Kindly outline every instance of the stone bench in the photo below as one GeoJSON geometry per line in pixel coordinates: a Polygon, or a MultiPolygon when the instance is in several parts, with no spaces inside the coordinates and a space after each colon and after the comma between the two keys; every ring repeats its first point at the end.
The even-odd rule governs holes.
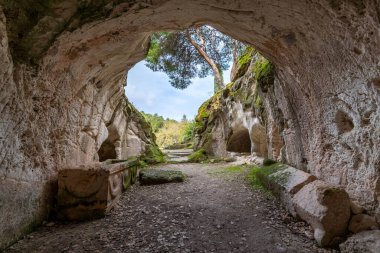
{"type": "Polygon", "coordinates": [[[84,165],[72,168],[66,168],[59,171],[58,178],[58,193],[57,200],[58,218],[68,220],[87,220],[104,217],[107,212],[111,210],[121,195],[129,186],[135,182],[139,165],[137,158],[132,160],[108,160],[102,163],[96,163],[88,165],[84,165]]]}

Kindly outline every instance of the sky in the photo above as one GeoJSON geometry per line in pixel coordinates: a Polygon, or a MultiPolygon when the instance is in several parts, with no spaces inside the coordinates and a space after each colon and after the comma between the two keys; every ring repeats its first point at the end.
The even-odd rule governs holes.
{"type": "MultiPolygon", "coordinates": [[[[184,114],[185,114],[188,119],[194,119],[201,104],[213,95],[213,86],[214,80],[213,75],[202,79],[198,78],[192,79],[192,84],[186,89],[182,90],[176,89],[170,85],[169,80],[166,74],[162,72],[154,72],[145,66],[145,62],[141,61],[134,66],[128,73],[127,81],[127,85],[125,89],[126,94],[129,100],[137,109],[146,113],[154,114],[155,113],[166,118],[181,120],[184,114]]],[[[230,70],[224,71],[224,78],[225,82],[229,82],[230,78],[230,70]]]]}

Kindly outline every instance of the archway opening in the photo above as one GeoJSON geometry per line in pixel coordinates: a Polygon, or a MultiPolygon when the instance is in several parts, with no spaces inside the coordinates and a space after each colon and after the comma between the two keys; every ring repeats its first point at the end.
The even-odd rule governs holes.
{"type": "Polygon", "coordinates": [[[234,131],[230,138],[228,139],[227,146],[227,151],[233,152],[244,153],[250,153],[251,151],[251,144],[250,135],[248,129],[244,128],[241,128],[241,129],[234,131]]]}

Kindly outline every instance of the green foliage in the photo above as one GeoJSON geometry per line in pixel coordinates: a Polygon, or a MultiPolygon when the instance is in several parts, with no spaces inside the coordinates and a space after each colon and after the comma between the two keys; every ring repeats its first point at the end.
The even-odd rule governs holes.
{"type": "Polygon", "coordinates": [[[238,60],[238,67],[242,67],[247,65],[247,64],[249,65],[252,59],[252,55],[257,52],[255,50],[253,47],[247,46],[244,51],[241,55],[238,60]]]}
{"type": "Polygon", "coordinates": [[[184,114],[184,116],[180,123],[175,120],[171,119],[165,119],[161,116],[156,113],[154,114],[150,114],[142,112],[146,120],[151,126],[156,136],[156,141],[159,147],[163,148],[179,146],[183,146],[185,147],[190,145],[192,141],[194,133],[194,127],[195,125],[194,121],[189,121],[184,114]]]}
{"type": "Polygon", "coordinates": [[[147,122],[150,123],[151,126],[154,133],[157,133],[159,129],[161,129],[164,125],[165,121],[163,117],[158,115],[157,113],[153,114],[145,113],[143,111],[141,112],[147,122]]]}
{"type": "Polygon", "coordinates": [[[203,78],[214,73],[211,67],[204,57],[201,55],[191,42],[189,37],[207,53],[208,57],[212,59],[219,68],[219,73],[228,69],[232,58],[232,53],[234,40],[209,26],[200,26],[196,32],[196,28],[189,28],[185,31],[173,32],[162,32],[156,33],[151,36],[150,47],[146,59],[146,66],[155,71],[160,71],[164,72],[168,75],[172,86],[179,89],[186,89],[191,83],[191,79],[197,77],[203,78]]]}
{"type": "Polygon", "coordinates": [[[270,175],[280,170],[284,169],[284,164],[275,163],[268,166],[253,166],[250,170],[247,176],[248,181],[252,187],[256,188],[257,189],[267,189],[269,188],[269,184],[268,179],[270,175]]]}
{"type": "Polygon", "coordinates": [[[157,138],[157,143],[161,148],[173,147],[181,145],[188,146],[192,142],[194,131],[194,127],[195,123],[193,121],[187,122],[178,122],[174,120],[170,120],[168,121],[164,121],[163,127],[158,130],[156,134],[157,138]]]}
{"type": "Polygon", "coordinates": [[[191,154],[188,158],[189,162],[202,162],[207,160],[208,158],[208,157],[205,150],[204,149],[200,149],[196,151],[191,154]]]}
{"type": "Polygon", "coordinates": [[[193,121],[189,122],[186,122],[186,123],[183,130],[183,142],[187,143],[191,142],[194,136],[194,132],[195,122],[193,121]]]}

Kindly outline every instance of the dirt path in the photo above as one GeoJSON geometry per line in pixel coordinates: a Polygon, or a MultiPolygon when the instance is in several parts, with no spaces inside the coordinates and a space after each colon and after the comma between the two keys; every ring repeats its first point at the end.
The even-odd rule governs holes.
{"type": "Polygon", "coordinates": [[[184,183],[170,184],[154,186],[142,186],[136,185],[129,191],[124,194],[115,209],[105,218],[90,222],[63,224],[48,224],[27,236],[5,252],[261,252],[325,252],[317,249],[314,242],[305,235],[310,235],[310,231],[301,223],[296,223],[291,219],[276,205],[272,199],[267,197],[261,192],[253,190],[245,184],[242,173],[227,172],[223,167],[230,166],[221,164],[208,165],[194,164],[161,165],[165,169],[179,169],[188,175],[188,180],[184,183]]]}

